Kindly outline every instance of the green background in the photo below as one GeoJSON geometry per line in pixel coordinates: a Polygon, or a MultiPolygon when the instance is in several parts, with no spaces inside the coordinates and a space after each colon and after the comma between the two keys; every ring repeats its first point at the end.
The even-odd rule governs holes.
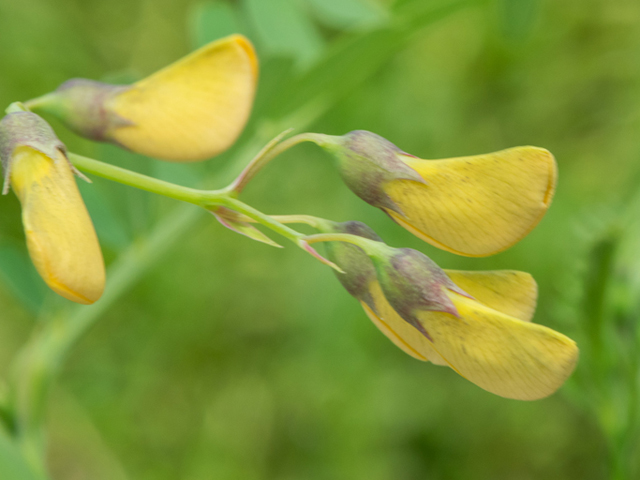
{"type": "MultiPolygon", "coordinates": [[[[439,158],[486,153],[522,144],[548,148],[559,161],[559,185],[552,207],[535,231],[509,251],[484,259],[460,258],[425,244],[358,199],[343,185],[330,157],[311,145],[298,146],[271,164],[247,189],[242,199],[267,213],[316,215],[341,221],[358,219],[373,227],[390,245],[418,248],[444,268],[524,270],[533,274],[541,289],[536,321],[573,337],[581,347],[581,361],[572,379],[555,396],[536,402],[511,401],[489,394],[447,369],[418,362],[395,347],[375,328],[329,270],[295,248],[276,249],[233,234],[204,212],[112,303],[67,359],[47,407],[50,476],[55,480],[276,479],[283,480],[562,479],[638,478],[638,338],[640,242],[634,220],[640,218],[636,192],[640,169],[640,3],[633,0],[501,0],[489,1],[245,0],[241,1],[117,0],[0,0],[0,106],[42,95],[72,76],[126,83],[141,78],[211,40],[239,31],[255,42],[261,62],[260,88],[252,119],[237,147],[216,159],[192,166],[162,163],[82,140],[51,120],[62,141],[73,151],[189,186],[222,187],[262,143],[286,127],[339,135],[355,129],[373,130],[419,158],[439,158]]],[[[8,377],[14,357],[48,311],[66,308],[67,302],[48,292],[28,261],[17,200],[12,193],[0,199],[0,373],[8,377]]],[[[177,207],[174,202],[95,178],[93,185],[80,185],[110,265],[126,251],[135,257],[156,227],[177,207]]],[[[24,478],[12,472],[12,449],[0,435],[0,478],[24,478]]]]}

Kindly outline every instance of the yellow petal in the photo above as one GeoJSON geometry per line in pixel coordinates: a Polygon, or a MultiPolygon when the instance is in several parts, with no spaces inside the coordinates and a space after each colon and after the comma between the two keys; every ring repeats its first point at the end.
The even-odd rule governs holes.
{"type": "Polygon", "coordinates": [[[252,44],[242,35],[232,35],[203,47],[195,52],[138,83],[112,99],[108,108],[134,125],[117,127],[108,132],[111,138],[129,149],[148,156],[175,161],[191,161],[202,160],[217,155],[231,146],[240,134],[249,117],[255,93],[258,69],[256,56],[252,44]]]}
{"type": "Polygon", "coordinates": [[[495,310],[524,321],[530,321],[534,314],[537,302],[538,291],[536,282],[531,275],[525,272],[508,270],[492,271],[467,271],[445,270],[446,274],[454,283],[481,303],[495,310]]]}
{"type": "Polygon", "coordinates": [[[374,281],[368,286],[376,308],[377,314],[364,302],[361,303],[365,311],[374,324],[398,347],[408,354],[417,359],[424,361],[430,361],[437,365],[448,365],[433,348],[431,342],[414,327],[400,317],[386,299],[378,282],[374,281]]]}
{"type": "Polygon", "coordinates": [[[55,161],[40,152],[29,147],[18,147],[12,155],[11,184],[22,205],[22,217],[30,256],[39,273],[49,287],[62,296],[77,303],[90,304],[99,299],[104,289],[105,273],[101,250],[90,218],[80,195],[68,161],[60,151],[55,161]]]}
{"type": "Polygon", "coordinates": [[[425,179],[427,185],[405,180],[396,180],[385,186],[385,191],[405,214],[405,218],[387,209],[388,214],[398,223],[420,238],[439,248],[461,255],[476,257],[492,255],[508,248],[523,238],[537,225],[549,206],[554,193],[557,177],[555,158],[546,150],[534,147],[518,147],[490,154],[441,160],[426,160],[416,159],[403,155],[402,159],[425,179]]]}
{"type": "Polygon", "coordinates": [[[562,385],[575,368],[578,356],[577,346],[571,339],[544,326],[524,322],[487,307],[471,299],[451,292],[449,296],[458,310],[460,318],[444,313],[421,311],[417,316],[433,340],[433,347],[458,373],[485,390],[507,398],[526,400],[540,399],[553,393],[562,385]]]}

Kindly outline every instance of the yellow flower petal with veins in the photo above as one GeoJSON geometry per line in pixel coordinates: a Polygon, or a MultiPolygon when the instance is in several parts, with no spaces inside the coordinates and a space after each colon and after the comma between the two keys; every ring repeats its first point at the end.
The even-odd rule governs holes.
{"type": "Polygon", "coordinates": [[[446,313],[420,311],[416,315],[433,340],[433,348],[461,375],[487,391],[508,398],[523,400],[534,400],[546,397],[556,391],[566,380],[573,371],[578,359],[577,345],[569,338],[544,326],[522,321],[487,307],[478,302],[453,292],[448,292],[449,297],[459,312],[460,318],[446,313]]]}
{"type": "MultiPolygon", "coordinates": [[[[526,321],[530,320],[535,310],[537,299],[537,284],[530,274],[523,272],[506,270],[500,271],[465,271],[445,270],[448,276],[460,287],[484,305],[516,318],[526,321]]],[[[392,342],[406,353],[417,359],[431,362],[438,365],[448,365],[447,361],[435,350],[432,342],[400,316],[387,301],[378,282],[374,280],[368,287],[376,308],[377,314],[365,303],[361,302],[364,310],[372,321],[392,342]]]]}
{"type": "Polygon", "coordinates": [[[396,222],[420,238],[439,248],[461,255],[478,257],[492,255],[508,248],[523,238],[536,226],[550,205],[555,189],[557,178],[557,169],[554,157],[547,150],[534,147],[517,147],[490,154],[441,160],[422,160],[400,154],[401,159],[412,168],[425,180],[426,184],[405,180],[394,180],[384,186],[384,191],[403,213],[404,217],[389,209],[384,209],[396,222]]]}
{"type": "Polygon", "coordinates": [[[536,308],[538,292],[537,284],[531,275],[525,272],[509,270],[489,271],[461,271],[444,269],[447,276],[459,287],[478,301],[488,307],[521,320],[529,322],[532,318],[536,308]]]}
{"type": "Polygon", "coordinates": [[[198,161],[215,156],[230,147],[240,134],[249,117],[254,98],[258,72],[257,59],[252,44],[242,35],[233,35],[204,46],[186,57],[141,81],[110,99],[107,108],[132,124],[112,127],[108,133],[109,138],[136,152],[153,157],[177,161],[198,161]]]}
{"type": "Polygon", "coordinates": [[[381,289],[380,284],[376,281],[372,281],[369,287],[369,290],[374,301],[377,313],[372,310],[366,303],[360,302],[366,313],[373,323],[398,347],[408,354],[417,359],[424,361],[430,361],[435,364],[440,365],[447,365],[446,361],[433,349],[431,342],[414,327],[400,317],[386,299],[381,289]]]}
{"type": "Polygon", "coordinates": [[[24,146],[15,149],[11,158],[11,184],[22,205],[22,217],[30,256],[39,273],[49,287],[62,296],[77,303],[90,304],[99,299],[104,289],[105,273],[102,255],[92,223],[78,190],[70,165],[63,153],[59,151],[55,161],[37,150],[24,146]]]}

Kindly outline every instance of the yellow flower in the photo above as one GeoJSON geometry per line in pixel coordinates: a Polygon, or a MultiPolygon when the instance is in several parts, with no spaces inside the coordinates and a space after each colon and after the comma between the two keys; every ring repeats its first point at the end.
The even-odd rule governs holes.
{"type": "Polygon", "coordinates": [[[400,154],[400,158],[424,179],[425,184],[404,180],[389,182],[383,188],[402,213],[385,209],[392,219],[415,235],[437,247],[460,255],[480,257],[495,254],[508,248],[522,239],[535,227],[547,211],[553,197],[557,180],[557,170],[554,158],[546,149],[527,146],[513,148],[489,154],[440,160],[423,160],[400,154]]]}
{"type": "Polygon", "coordinates": [[[38,272],[50,288],[63,297],[81,304],[91,304],[101,297],[105,283],[105,273],[101,250],[90,218],[76,185],[71,165],[65,155],[64,148],[48,125],[34,113],[21,112],[8,115],[0,123],[0,152],[3,162],[5,177],[20,200],[22,207],[22,217],[29,253],[38,272]]]}
{"type": "Polygon", "coordinates": [[[578,350],[574,341],[551,329],[530,322],[535,307],[537,287],[530,275],[523,272],[508,271],[468,272],[444,270],[454,283],[473,298],[449,291],[447,295],[458,312],[459,317],[447,313],[425,310],[415,314],[430,338],[403,319],[390,305],[376,279],[368,285],[376,310],[361,302],[366,313],[373,322],[392,342],[414,358],[450,367],[465,378],[489,392],[511,399],[532,400],[543,398],[555,392],[573,372],[578,358],[578,350]]]}
{"type": "Polygon", "coordinates": [[[209,44],[154,74],[130,86],[119,86],[81,79],[75,79],[64,83],[56,91],[26,103],[32,110],[48,112],[56,116],[77,133],[95,140],[109,141],[148,156],[173,161],[199,161],[218,155],[232,145],[240,134],[250,115],[257,83],[258,63],[252,44],[242,35],[233,35],[209,44]]]}
{"type": "MultiPolygon", "coordinates": [[[[358,300],[373,323],[397,346],[412,357],[439,365],[447,365],[464,377],[487,391],[508,398],[523,400],[533,400],[545,397],[556,391],[574,370],[578,357],[577,345],[571,339],[549,328],[531,323],[537,300],[537,285],[528,273],[513,271],[496,271],[474,272],[443,270],[416,250],[387,248],[390,254],[383,259],[372,257],[373,263],[359,247],[339,242],[327,243],[328,258],[344,270],[346,274],[336,274],[344,287],[358,300]]],[[[367,226],[359,222],[325,225],[322,230],[331,233],[347,233],[378,241],[379,237],[367,226]]]]}
{"type": "Polygon", "coordinates": [[[478,257],[491,255],[509,248],[528,234],[544,216],[552,200],[557,180],[557,169],[554,157],[545,149],[534,147],[518,147],[483,155],[436,160],[423,160],[407,154],[385,139],[367,131],[354,131],[342,137],[327,137],[325,147],[337,156],[341,173],[347,185],[362,199],[386,212],[392,219],[415,235],[437,247],[460,255],[478,257]]]}

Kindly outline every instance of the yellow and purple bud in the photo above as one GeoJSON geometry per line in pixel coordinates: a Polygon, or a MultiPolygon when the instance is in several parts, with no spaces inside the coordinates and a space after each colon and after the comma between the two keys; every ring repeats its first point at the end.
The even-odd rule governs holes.
{"type": "Polygon", "coordinates": [[[507,249],[523,238],[538,224],[550,205],[557,181],[557,169],[554,157],[545,149],[529,146],[513,148],[483,155],[435,160],[423,160],[404,152],[386,139],[367,131],[353,131],[341,137],[325,136],[321,146],[336,155],[343,180],[353,192],[368,203],[382,209],[396,222],[420,238],[439,248],[461,255],[478,257],[491,255],[507,249]]]}
{"type": "Polygon", "coordinates": [[[66,157],[66,150],[49,125],[36,114],[29,112],[15,112],[7,115],[0,122],[0,153],[4,174],[4,194],[10,185],[19,199],[22,207],[22,218],[30,257],[40,275],[50,288],[60,295],[77,303],[90,304],[99,299],[104,289],[105,281],[105,270],[101,251],[91,220],[78,190],[74,177],[75,170],[66,157]]]}
{"type": "MultiPolygon", "coordinates": [[[[347,291],[360,302],[365,312],[377,328],[398,347],[408,354],[419,360],[431,362],[438,365],[447,364],[431,346],[430,342],[411,325],[395,312],[385,297],[378,281],[375,268],[370,258],[360,247],[343,242],[326,242],[326,246],[328,259],[340,267],[345,273],[335,272],[340,282],[347,291]]],[[[324,233],[338,233],[355,235],[382,243],[381,239],[372,229],[362,222],[352,221],[341,223],[325,221],[317,227],[324,233]]]]}
{"type": "Polygon", "coordinates": [[[54,92],[25,103],[32,111],[51,113],[78,134],[93,140],[110,142],[147,156],[172,161],[199,161],[218,155],[230,147],[241,133],[250,115],[257,83],[258,67],[256,54],[250,41],[241,35],[233,35],[210,43],[173,64],[130,86],[113,85],[84,79],[73,79],[64,83],[54,92]]]}

